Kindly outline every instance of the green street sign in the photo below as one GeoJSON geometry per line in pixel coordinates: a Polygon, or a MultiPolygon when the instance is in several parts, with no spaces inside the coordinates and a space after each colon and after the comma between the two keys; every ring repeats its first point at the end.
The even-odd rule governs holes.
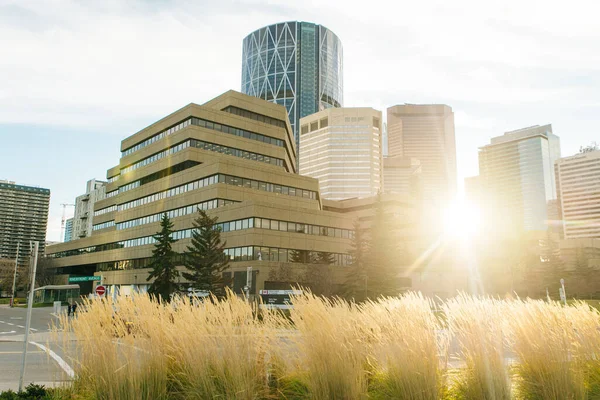
{"type": "Polygon", "coordinates": [[[69,277],[68,281],[69,283],[78,282],[96,281],[100,281],[102,277],[98,276],[83,276],[81,277],[69,277]]]}

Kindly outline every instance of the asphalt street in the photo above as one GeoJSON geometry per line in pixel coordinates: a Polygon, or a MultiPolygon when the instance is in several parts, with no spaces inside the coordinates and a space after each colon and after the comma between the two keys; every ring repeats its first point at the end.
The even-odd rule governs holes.
{"type": "MultiPolygon", "coordinates": [[[[64,356],[65,352],[62,346],[67,345],[69,353],[75,346],[75,342],[62,341],[61,333],[54,333],[50,332],[51,323],[58,319],[52,314],[53,308],[32,308],[31,329],[28,341],[28,351],[24,381],[24,386],[32,382],[50,387],[57,386],[71,379],[72,372],[70,360],[64,356]]],[[[23,353],[23,345],[25,330],[27,309],[18,307],[12,308],[0,304],[0,372],[0,392],[8,389],[17,390],[23,353]]]]}

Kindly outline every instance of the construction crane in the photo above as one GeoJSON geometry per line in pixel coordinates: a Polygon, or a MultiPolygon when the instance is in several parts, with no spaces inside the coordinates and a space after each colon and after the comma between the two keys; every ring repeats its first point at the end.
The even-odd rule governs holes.
{"type": "Polygon", "coordinates": [[[63,242],[64,242],[65,227],[66,221],[66,207],[72,206],[70,207],[75,207],[75,204],[66,204],[64,203],[60,205],[63,207],[63,210],[61,222],[61,228],[60,241],[63,242]]]}

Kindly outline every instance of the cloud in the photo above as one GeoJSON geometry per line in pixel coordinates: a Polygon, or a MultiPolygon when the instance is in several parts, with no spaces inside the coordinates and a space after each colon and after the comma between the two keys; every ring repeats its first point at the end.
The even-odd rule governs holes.
{"type": "MultiPolygon", "coordinates": [[[[476,0],[383,1],[255,0],[194,1],[174,0],[141,1],[0,0],[0,125],[29,123],[78,130],[84,135],[93,132],[112,137],[116,149],[118,141],[190,102],[201,103],[227,90],[241,88],[241,40],[252,31],[269,24],[289,20],[301,20],[320,23],[339,35],[344,47],[344,98],[346,106],[370,106],[381,110],[398,103],[447,103],[455,110],[459,172],[463,175],[477,174],[477,147],[507,130],[535,124],[553,123],[554,129],[562,137],[563,155],[596,138],[600,119],[600,31],[596,22],[600,4],[595,0],[571,0],[567,6],[558,2],[534,0],[491,2],[476,0]]],[[[52,180],[51,176],[39,176],[32,172],[30,179],[52,180]]]]}

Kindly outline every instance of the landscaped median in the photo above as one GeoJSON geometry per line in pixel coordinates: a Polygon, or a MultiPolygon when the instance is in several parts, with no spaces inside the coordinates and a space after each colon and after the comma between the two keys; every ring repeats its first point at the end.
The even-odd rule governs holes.
{"type": "Polygon", "coordinates": [[[294,297],[294,308],[285,316],[274,310],[262,310],[231,294],[226,300],[191,304],[187,298],[177,298],[170,304],[159,304],[144,295],[86,302],[77,318],[60,317],[60,328],[71,331],[77,339],[79,357],[72,364],[78,377],[62,398],[93,399],[331,399],[556,399],[600,399],[600,314],[585,303],[578,303],[565,307],[558,303],[533,300],[504,300],[459,296],[433,308],[432,301],[412,292],[397,298],[386,298],[361,304],[319,298],[308,294],[294,297]]]}

